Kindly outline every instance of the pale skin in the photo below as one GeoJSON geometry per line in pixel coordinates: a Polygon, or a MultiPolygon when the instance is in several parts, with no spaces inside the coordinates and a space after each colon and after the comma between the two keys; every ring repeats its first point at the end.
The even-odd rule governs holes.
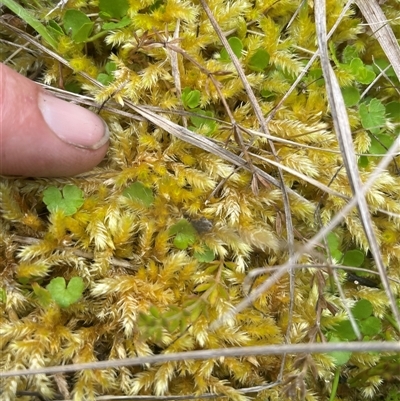
{"type": "Polygon", "coordinates": [[[58,99],[48,93],[35,83],[17,73],[10,68],[0,63],[0,175],[11,176],[49,177],[70,176],[88,171],[101,162],[107,152],[109,135],[107,126],[99,116],[79,106],[58,99]]]}

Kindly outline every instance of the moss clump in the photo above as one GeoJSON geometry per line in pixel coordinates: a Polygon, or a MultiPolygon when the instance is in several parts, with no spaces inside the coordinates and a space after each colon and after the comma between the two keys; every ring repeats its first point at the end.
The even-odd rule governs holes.
{"type": "MultiPolygon", "coordinates": [[[[321,244],[297,259],[303,268],[281,277],[245,309],[233,314],[236,306],[272,275],[274,267],[279,267],[342,209],[352,194],[333,127],[319,61],[313,62],[297,85],[293,85],[317,49],[313,2],[279,1],[213,0],[208,4],[241,65],[241,77],[200,3],[196,1],[69,1],[64,7],[52,9],[45,1],[23,6],[44,25],[56,44],[56,52],[62,56],[62,63],[33,46],[14,55],[14,44],[25,44],[26,38],[11,28],[16,25],[29,35],[32,29],[13,16],[19,24],[1,25],[3,60],[11,60],[17,71],[38,76],[39,81],[75,92],[77,102],[88,94],[98,106],[112,133],[108,156],[95,171],[68,179],[5,179],[0,183],[1,205],[0,329],[2,371],[207,349],[347,339],[335,328],[348,317],[338,286],[350,304],[360,299],[369,301],[382,329],[364,340],[400,340],[385,290],[381,288],[358,213],[352,211],[336,231],[336,246],[321,244]],[[365,254],[366,279],[375,280],[376,288],[347,282],[345,270],[339,270],[336,284],[330,267],[340,262],[340,258],[329,260],[329,250],[341,253],[355,249],[365,254]],[[83,202],[71,215],[60,208],[48,208],[43,200],[45,191],[52,186],[61,190],[74,184],[83,194],[83,202]],[[83,279],[85,287],[81,298],[69,306],[61,305],[46,287],[56,277],[83,279]],[[261,275],[250,276],[257,268],[266,268],[261,275]],[[185,129],[197,134],[191,142],[185,129]]],[[[229,357],[202,361],[186,360],[151,366],[81,371],[73,374],[22,376],[2,379],[1,397],[6,400],[26,400],[25,390],[53,399],[95,400],[97,395],[122,395],[187,396],[213,394],[234,400],[299,398],[302,394],[307,400],[328,399],[334,378],[347,379],[335,388],[341,400],[388,399],[396,387],[396,359],[391,354],[353,353],[342,367],[332,354],[305,355],[229,357]]],[[[367,127],[360,112],[361,97],[348,110],[356,150],[360,155],[360,176],[366,182],[380,160],[371,144],[386,137],[393,142],[399,117],[394,111],[398,97],[395,75],[390,72],[374,81],[386,59],[355,7],[346,11],[329,41],[332,61],[341,87],[363,92],[373,82],[367,94],[386,107],[384,128],[367,127]],[[371,82],[352,67],[352,61],[374,75],[371,82]]],[[[372,219],[394,295],[399,296],[399,226],[400,182],[395,158],[387,170],[381,173],[367,196],[372,219]]],[[[330,29],[341,15],[345,1],[327,0],[327,24],[330,29]]],[[[389,0],[381,7],[390,15],[395,15],[396,2],[389,0]]]]}

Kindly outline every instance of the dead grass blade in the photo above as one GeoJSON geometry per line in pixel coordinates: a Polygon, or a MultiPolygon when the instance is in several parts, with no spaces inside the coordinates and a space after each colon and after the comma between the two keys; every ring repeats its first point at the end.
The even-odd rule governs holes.
{"type": "Polygon", "coordinates": [[[397,307],[395,298],[391,290],[378,243],[373,229],[373,225],[366,199],[362,191],[363,186],[360,177],[352,139],[352,135],[346,108],[340,88],[328,56],[326,28],[326,19],[325,0],[315,0],[315,10],[316,28],[321,64],[325,80],[329,103],[335,129],[338,139],[350,186],[354,195],[362,224],[373,256],[382,281],[383,286],[389,299],[390,304],[398,325],[400,325],[400,313],[397,307]]]}
{"type": "Polygon", "coordinates": [[[226,357],[237,357],[255,355],[280,355],[284,353],[299,354],[303,353],[312,354],[324,353],[338,351],[361,352],[371,352],[375,351],[390,352],[400,352],[400,342],[372,342],[340,342],[301,344],[287,344],[259,346],[239,347],[178,352],[179,353],[162,354],[132,358],[128,358],[104,361],[100,361],[77,364],[65,365],[35,369],[17,370],[4,372],[0,372],[0,378],[4,377],[19,376],[29,376],[39,374],[51,374],[73,372],[91,369],[105,369],[129,366],[138,366],[146,364],[155,364],[173,361],[201,360],[226,357]]]}

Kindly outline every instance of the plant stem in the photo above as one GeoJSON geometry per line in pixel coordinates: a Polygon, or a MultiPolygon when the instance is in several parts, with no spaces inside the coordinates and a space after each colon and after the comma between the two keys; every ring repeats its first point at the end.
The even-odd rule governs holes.
{"type": "Polygon", "coordinates": [[[37,19],[24,8],[13,0],[2,0],[2,3],[28,24],[36,31],[40,34],[43,39],[47,42],[57,51],[57,42],[48,32],[45,26],[37,19]]]}
{"type": "Polygon", "coordinates": [[[108,31],[102,31],[98,33],[87,39],[85,42],[86,43],[94,41],[97,39],[101,38],[105,36],[110,32],[108,31]]]}
{"type": "Polygon", "coordinates": [[[335,372],[334,380],[332,386],[331,394],[329,400],[330,401],[334,401],[334,400],[336,396],[338,386],[340,375],[341,368],[338,366],[335,372]]]}

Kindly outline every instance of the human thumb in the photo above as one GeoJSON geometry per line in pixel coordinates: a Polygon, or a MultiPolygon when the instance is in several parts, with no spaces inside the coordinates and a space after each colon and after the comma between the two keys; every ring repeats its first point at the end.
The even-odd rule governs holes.
{"type": "Polygon", "coordinates": [[[40,176],[44,177],[69,176],[90,170],[102,160],[108,148],[109,133],[106,125],[100,117],[92,112],[77,105],[63,101],[51,95],[35,83],[17,73],[8,67],[0,63],[0,174],[5,175],[40,176]]]}

